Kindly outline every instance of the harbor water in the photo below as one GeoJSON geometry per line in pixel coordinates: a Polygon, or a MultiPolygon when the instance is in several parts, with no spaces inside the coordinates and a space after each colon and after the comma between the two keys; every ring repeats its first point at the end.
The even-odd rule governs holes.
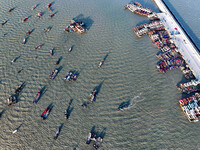
{"type": "MultiPolygon", "coordinates": [[[[104,150],[125,150],[148,149],[200,149],[199,139],[199,123],[190,123],[185,116],[178,104],[178,100],[185,96],[178,92],[175,85],[186,80],[179,69],[173,70],[163,74],[158,72],[155,67],[158,60],[155,56],[159,51],[147,36],[139,38],[132,32],[133,27],[148,22],[147,18],[133,13],[122,8],[131,1],[109,0],[88,0],[84,1],[78,0],[70,1],[60,0],[56,1],[42,0],[29,0],[25,1],[15,0],[3,0],[0,6],[0,23],[8,22],[0,28],[0,140],[0,149],[45,149],[93,150],[92,144],[85,144],[88,134],[92,130],[104,139],[99,149],[104,150]],[[67,33],[63,30],[69,24],[71,19],[86,22],[87,32],[83,34],[73,33],[67,33]],[[25,82],[25,86],[19,96],[19,101],[16,105],[8,107],[6,101],[19,85],[25,82]],[[69,83],[63,80],[70,70],[78,72],[78,80],[69,83]],[[40,115],[51,103],[53,107],[46,121],[41,119],[40,115]],[[90,103],[89,93],[95,88],[99,90],[95,101],[90,103]],[[130,102],[130,108],[124,111],[117,111],[118,106],[124,102],[130,102]],[[37,104],[33,104],[34,97],[40,89],[44,89],[43,93],[37,104]],[[49,75],[55,68],[59,68],[59,72],[54,80],[49,79],[49,75]],[[71,100],[71,112],[68,120],[66,120],[64,114],[71,100]],[[27,38],[26,44],[21,44],[28,30],[34,30],[27,38]],[[48,17],[52,14],[46,7],[52,1],[51,10],[56,13],[53,18],[48,17]],[[61,125],[62,128],[57,140],[52,139],[61,125]],[[106,57],[103,67],[98,68],[99,62],[106,57]],[[87,109],[83,109],[81,105],[88,101],[87,109]],[[43,30],[48,27],[52,28],[46,34],[43,30]],[[20,22],[25,17],[29,17],[25,23],[20,22]],[[34,50],[38,45],[42,45],[42,49],[34,50]],[[50,49],[54,49],[54,55],[50,56],[50,49]],[[30,10],[35,4],[39,4],[34,10],[30,10]],[[56,61],[60,58],[60,64],[56,66],[56,61]],[[68,49],[73,46],[72,52],[68,53],[68,49]],[[12,132],[19,127],[18,131],[14,135],[12,132]],[[8,9],[15,7],[13,11],[9,13],[8,9]],[[37,16],[40,11],[42,15],[39,19],[37,16]],[[17,58],[15,62],[11,63],[14,58],[17,58]]],[[[181,22],[199,47],[200,31],[198,27],[199,22],[198,9],[199,2],[195,1],[189,2],[185,0],[180,2],[173,0],[164,0],[181,22]],[[190,12],[191,8],[195,13],[190,12]]],[[[153,1],[141,0],[140,3],[156,12],[160,12],[153,1]]]]}

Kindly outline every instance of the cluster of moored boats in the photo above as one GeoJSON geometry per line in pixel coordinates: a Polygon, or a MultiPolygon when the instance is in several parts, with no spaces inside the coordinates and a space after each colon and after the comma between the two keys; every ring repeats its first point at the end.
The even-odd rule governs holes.
{"type": "Polygon", "coordinates": [[[147,16],[150,20],[154,20],[156,17],[157,19],[157,17],[156,13],[151,10],[148,8],[142,6],[139,2],[136,2],[132,3],[131,1],[131,3],[124,6],[124,9],[128,9],[132,12],[140,15],[147,16]]]}
{"type": "MultiPolygon", "coordinates": [[[[160,60],[157,64],[157,68],[159,72],[164,73],[168,70],[171,70],[177,68],[181,68],[183,69],[181,69],[184,74],[184,75],[188,77],[188,74],[186,75],[183,70],[185,70],[183,68],[185,68],[186,64],[182,57],[181,56],[178,49],[171,39],[171,36],[165,28],[156,13],[151,10],[151,11],[148,9],[144,7],[142,7],[142,5],[137,2],[133,3],[131,3],[126,5],[125,8],[128,8],[130,11],[135,13],[136,8],[140,8],[140,10],[146,10],[145,16],[148,16],[154,14],[153,17],[154,15],[153,20],[151,17],[147,17],[152,21],[149,23],[142,24],[133,28],[133,32],[139,37],[141,37],[145,35],[148,35],[153,42],[155,46],[161,50],[161,52],[156,55],[160,60]]],[[[193,73],[188,69],[189,74],[193,73]]],[[[142,13],[138,13],[136,14],[145,15],[142,13]]],[[[189,77],[193,78],[193,76],[191,74],[189,77]]]]}
{"type": "MultiPolygon", "coordinates": [[[[155,56],[161,60],[157,63],[157,68],[159,72],[164,73],[168,70],[171,70],[176,68],[180,68],[186,79],[189,79],[190,81],[186,83],[180,83],[177,87],[180,92],[187,94],[191,94],[191,93],[200,91],[200,81],[194,80],[194,76],[188,65],[187,65],[185,61],[182,57],[178,49],[174,43],[168,31],[167,31],[157,15],[157,14],[152,11],[151,10],[144,7],[143,8],[140,3],[136,2],[134,3],[126,4],[125,9],[129,9],[130,11],[138,14],[141,15],[147,16],[151,21],[150,23],[146,23],[135,27],[134,29],[133,27],[133,32],[139,37],[141,37],[145,35],[148,35],[154,44],[155,47],[159,48],[162,51],[160,52],[155,56]]],[[[197,122],[200,115],[199,113],[200,109],[200,98],[199,93],[195,93],[193,96],[179,101],[181,107],[190,121],[193,122],[197,122]]],[[[119,106],[119,111],[123,108],[127,108],[129,106],[124,105],[123,107],[123,104],[121,109],[119,106]]],[[[179,32],[176,33],[179,34],[179,32]]]]}
{"type": "Polygon", "coordinates": [[[191,82],[184,83],[180,83],[177,87],[179,91],[183,93],[190,94],[190,93],[200,91],[200,81],[194,80],[189,81],[191,82]]]}
{"type": "Polygon", "coordinates": [[[199,93],[195,93],[195,95],[193,95],[187,98],[182,98],[184,99],[179,100],[179,103],[183,111],[187,117],[190,122],[195,122],[199,121],[200,113],[200,95],[199,93]]]}
{"type": "Polygon", "coordinates": [[[97,149],[99,148],[101,143],[102,143],[103,139],[101,137],[97,137],[97,135],[95,133],[91,132],[90,132],[87,139],[86,144],[90,144],[92,140],[93,141],[94,141],[93,146],[96,150],[97,149]]]}

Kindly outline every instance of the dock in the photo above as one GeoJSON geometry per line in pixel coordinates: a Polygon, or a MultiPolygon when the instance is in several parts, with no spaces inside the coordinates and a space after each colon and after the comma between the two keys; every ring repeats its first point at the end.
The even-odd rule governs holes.
{"type": "Polygon", "coordinates": [[[193,74],[197,80],[200,80],[200,55],[198,50],[194,45],[193,43],[187,35],[184,30],[180,25],[173,15],[163,2],[162,0],[154,0],[154,1],[158,7],[160,9],[161,13],[157,13],[158,16],[168,31],[171,35],[172,39],[178,48],[184,60],[185,60],[193,74]],[[177,33],[179,34],[174,34],[177,33]]]}

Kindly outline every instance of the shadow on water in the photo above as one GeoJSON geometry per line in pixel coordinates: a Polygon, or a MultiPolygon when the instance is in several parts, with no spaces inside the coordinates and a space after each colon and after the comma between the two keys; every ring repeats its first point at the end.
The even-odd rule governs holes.
{"type": "Polygon", "coordinates": [[[0,120],[2,116],[5,112],[6,110],[6,109],[3,109],[0,113],[0,120]]]}
{"type": "Polygon", "coordinates": [[[188,37],[192,42],[194,45],[198,50],[199,51],[200,44],[199,43],[200,43],[200,39],[196,36],[192,30],[186,23],[182,17],[180,15],[169,1],[164,0],[163,2],[164,2],[166,6],[170,11],[174,17],[176,21],[177,19],[178,23],[182,28],[188,37]],[[196,44],[197,42],[198,44],[197,46],[196,44]],[[195,39],[196,43],[194,42],[195,39]],[[180,22],[182,23],[179,23],[180,22]],[[190,35],[192,36],[189,36],[190,35]]]}
{"type": "Polygon", "coordinates": [[[100,138],[101,136],[102,140],[105,136],[106,134],[105,130],[106,132],[106,128],[104,128],[99,135],[100,138]]]}
{"type": "Polygon", "coordinates": [[[61,61],[63,57],[61,55],[57,61],[56,60],[56,65],[58,65],[61,61]]]}
{"type": "Polygon", "coordinates": [[[73,99],[71,99],[68,105],[68,107],[66,111],[66,115],[65,113],[66,117],[67,120],[70,116],[70,115],[74,108],[72,107],[71,106],[71,105],[73,101],[73,99]]]}
{"type": "Polygon", "coordinates": [[[104,62],[106,60],[110,53],[109,51],[105,56],[104,58],[104,62]]]}
{"type": "Polygon", "coordinates": [[[64,123],[62,123],[59,128],[59,131],[60,133],[64,125],[64,123]]]}
{"type": "Polygon", "coordinates": [[[104,79],[101,83],[100,81],[100,84],[93,89],[93,91],[96,90],[98,95],[98,93],[99,93],[104,82],[104,79]]]}
{"type": "Polygon", "coordinates": [[[93,126],[90,132],[91,133],[96,133],[94,134],[98,137],[101,137],[103,139],[105,137],[106,133],[106,128],[102,128],[104,129],[99,133],[98,131],[95,131],[95,126],[93,126]]]}
{"type": "Polygon", "coordinates": [[[91,18],[90,16],[86,17],[85,18],[83,14],[80,14],[72,19],[75,21],[83,21],[85,24],[87,30],[89,30],[92,25],[94,22],[91,18]]]}
{"type": "Polygon", "coordinates": [[[58,69],[58,74],[62,69],[63,67],[61,65],[58,69]]]}
{"type": "Polygon", "coordinates": [[[37,101],[38,102],[47,90],[46,86],[44,86],[40,91],[41,95],[39,97],[37,101]]]}
{"type": "Polygon", "coordinates": [[[151,22],[151,21],[146,18],[145,20],[141,21],[135,25],[138,26],[143,24],[147,24],[151,22]]]}

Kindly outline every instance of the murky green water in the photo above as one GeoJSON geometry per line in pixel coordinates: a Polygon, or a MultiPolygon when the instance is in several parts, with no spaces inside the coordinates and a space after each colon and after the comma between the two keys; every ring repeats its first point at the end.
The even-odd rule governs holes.
{"type": "MultiPolygon", "coordinates": [[[[0,35],[7,33],[5,37],[0,36],[0,107],[0,111],[3,112],[0,119],[0,125],[1,129],[0,140],[1,149],[73,149],[82,150],[93,149],[92,144],[88,145],[85,144],[89,131],[93,128],[97,133],[103,137],[103,142],[100,149],[108,150],[161,149],[195,149],[200,147],[198,139],[199,135],[199,123],[193,124],[188,122],[177,102],[182,96],[176,88],[176,84],[181,81],[185,80],[180,70],[176,70],[170,71],[165,74],[158,73],[155,66],[158,60],[155,56],[159,50],[154,47],[148,37],[137,38],[131,30],[135,26],[148,21],[145,17],[139,16],[123,9],[123,6],[130,1],[104,1],[92,0],[82,1],[78,0],[72,1],[59,0],[54,2],[52,6],[53,12],[57,12],[51,20],[47,6],[51,1],[44,0],[44,1],[31,0],[25,1],[15,0],[4,0],[0,6],[0,10],[1,22],[8,21],[5,25],[0,27],[0,35]],[[69,24],[72,18],[77,18],[86,22],[88,30],[85,34],[67,33],[63,31],[65,26],[69,24]],[[9,107],[6,104],[6,99],[15,91],[16,87],[25,81],[25,86],[19,97],[20,101],[15,106],[9,107]],[[99,90],[95,103],[88,104],[88,109],[82,109],[81,105],[85,102],[89,102],[89,94],[97,86],[99,90]],[[77,71],[79,74],[77,81],[68,84],[63,79],[69,71],[77,71]],[[129,110],[122,112],[117,111],[118,106],[123,102],[131,101],[132,106],[129,110]],[[46,120],[42,120],[40,116],[46,107],[52,103],[53,108],[50,114],[46,120]],[[44,87],[46,89],[44,93],[37,104],[33,104],[34,95],[44,87]],[[64,114],[70,100],[72,100],[71,106],[72,110],[69,119],[65,121],[64,114]],[[49,75],[54,69],[60,67],[61,70],[53,81],[49,79],[49,75]],[[26,32],[31,29],[35,29],[29,37],[25,45],[21,44],[26,32]],[[60,135],[56,141],[53,138],[60,125],[63,124],[60,135]],[[101,69],[97,67],[100,60],[107,55],[106,61],[101,69]],[[49,26],[53,27],[50,32],[44,34],[43,29],[49,26]],[[37,12],[43,12],[42,18],[36,18],[37,12]],[[21,19],[30,16],[26,23],[21,23],[21,19]],[[12,131],[21,125],[17,133],[13,135],[12,131]],[[54,55],[50,57],[49,50],[54,48],[54,55]],[[62,58],[59,65],[54,65],[60,56],[62,58]],[[35,47],[42,44],[44,46],[40,49],[35,51],[35,47]],[[73,44],[73,50],[69,55],[67,51],[73,44]],[[14,63],[11,63],[11,59],[20,56],[14,63]],[[6,12],[12,7],[17,7],[10,13],[6,12]],[[32,6],[39,4],[35,10],[31,10],[32,6]],[[22,69],[20,73],[17,72],[22,69]]],[[[145,0],[140,3],[158,12],[158,10],[152,1],[145,0]]]]}

